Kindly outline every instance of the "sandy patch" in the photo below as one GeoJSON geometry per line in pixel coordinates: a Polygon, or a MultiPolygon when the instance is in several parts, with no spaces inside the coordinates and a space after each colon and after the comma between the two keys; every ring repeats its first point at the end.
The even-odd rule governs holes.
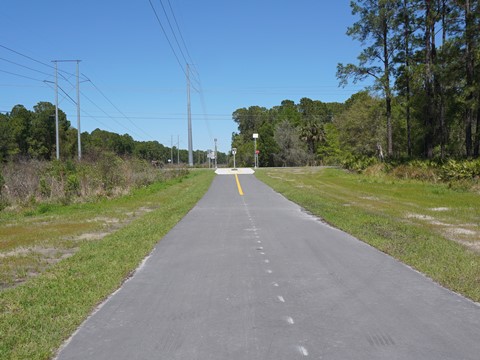
{"type": "MultiPolygon", "coordinates": [[[[411,219],[422,220],[427,222],[433,225],[438,226],[438,232],[443,236],[450,240],[461,244],[474,251],[480,251],[480,232],[473,229],[478,229],[478,226],[474,224],[464,224],[459,227],[458,224],[450,224],[442,222],[437,220],[433,217],[428,215],[418,214],[414,214],[410,213],[405,216],[407,219],[411,219]],[[472,229],[465,228],[470,226],[472,229]]],[[[436,208],[441,210],[436,211],[446,211],[450,208],[436,208]]]]}
{"type": "Polygon", "coordinates": [[[50,248],[38,247],[39,246],[31,248],[25,248],[21,247],[14,250],[8,252],[0,253],[0,258],[3,258],[19,256],[36,255],[40,255],[41,257],[46,259],[49,263],[56,262],[60,261],[62,259],[73,255],[76,249],[66,249],[50,248]]]}
{"type": "Polygon", "coordinates": [[[375,201],[379,201],[381,200],[377,197],[371,196],[364,196],[360,197],[361,199],[375,201]]]}
{"type": "Polygon", "coordinates": [[[433,221],[436,220],[432,217],[427,215],[419,214],[413,214],[411,213],[406,215],[406,218],[412,219],[416,219],[428,221],[433,221]]]}
{"type": "Polygon", "coordinates": [[[461,228],[452,228],[447,231],[455,235],[462,235],[473,236],[477,234],[477,232],[472,230],[461,228]]]}
{"type": "Polygon", "coordinates": [[[89,241],[98,240],[104,239],[103,238],[111,233],[107,232],[97,232],[95,233],[86,233],[82,234],[79,236],[74,238],[73,240],[77,241],[81,241],[85,240],[89,241]]]}

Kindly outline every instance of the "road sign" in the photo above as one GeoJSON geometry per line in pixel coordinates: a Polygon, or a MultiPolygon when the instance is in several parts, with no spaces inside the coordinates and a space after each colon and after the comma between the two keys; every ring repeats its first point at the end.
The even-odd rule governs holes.
{"type": "Polygon", "coordinates": [[[258,155],[260,152],[260,150],[256,150],[255,153],[258,155]]]}

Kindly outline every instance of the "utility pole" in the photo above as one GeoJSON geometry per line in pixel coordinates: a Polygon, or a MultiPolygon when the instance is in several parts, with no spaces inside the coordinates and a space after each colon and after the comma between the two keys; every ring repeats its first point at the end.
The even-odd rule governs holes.
{"type": "Polygon", "coordinates": [[[215,169],[217,169],[217,138],[214,138],[215,147],[214,150],[214,159],[215,169]]]}
{"type": "MultiPolygon", "coordinates": [[[[60,152],[59,129],[58,102],[58,87],[59,89],[58,80],[58,62],[77,62],[77,72],[76,70],[77,82],[76,86],[77,88],[77,99],[76,103],[77,109],[77,116],[78,138],[78,155],[79,161],[81,158],[81,140],[80,117],[80,101],[79,78],[79,64],[80,60],[52,60],[55,64],[55,111],[56,133],[56,159],[59,160],[60,158],[60,152]]],[[[75,103],[74,99],[71,101],[75,103]]],[[[71,100],[70,96],[66,95],[70,98],[71,100]]]]}
{"type": "Polygon", "coordinates": [[[187,103],[188,125],[188,158],[189,166],[193,166],[193,153],[192,132],[191,111],[190,90],[190,74],[189,76],[190,67],[188,63],[187,64],[186,68],[187,84],[187,103]]]}
{"type": "Polygon", "coordinates": [[[172,163],[172,165],[174,161],[173,156],[173,135],[171,135],[171,153],[170,160],[172,163]]]}
{"type": "Polygon", "coordinates": [[[80,87],[79,76],[79,64],[80,60],[77,60],[76,72],[77,78],[77,122],[78,142],[78,160],[81,161],[82,156],[81,137],[80,116],[80,92],[79,85],[80,87]]]}
{"type": "Polygon", "coordinates": [[[179,149],[179,135],[177,135],[177,164],[180,164],[180,160],[179,149]]]}
{"type": "Polygon", "coordinates": [[[57,61],[53,61],[55,64],[55,115],[56,135],[56,158],[58,161],[60,157],[59,136],[59,129],[58,108],[58,63],[57,61]]]}

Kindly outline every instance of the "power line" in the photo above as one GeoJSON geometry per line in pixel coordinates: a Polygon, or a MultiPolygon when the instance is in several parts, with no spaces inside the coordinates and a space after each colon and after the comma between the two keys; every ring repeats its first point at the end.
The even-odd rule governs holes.
{"type": "Polygon", "coordinates": [[[186,63],[188,63],[187,59],[186,59],[181,47],[178,41],[177,37],[173,28],[171,24],[170,20],[166,11],[163,3],[162,0],[159,0],[160,3],[164,13],[167,20],[167,22],[174,37],[176,43],[185,62],[186,63]]]}
{"type": "Polygon", "coordinates": [[[52,74],[47,73],[21,64],[14,62],[4,58],[0,58],[0,60],[13,64],[18,66],[44,75],[51,76],[52,74]]]}
{"type": "Polygon", "coordinates": [[[149,138],[151,138],[151,136],[137,125],[137,124],[132,121],[131,118],[126,115],[114,104],[96,84],[83,74],[82,75],[86,78],[87,78],[90,83],[115,109],[126,119],[135,127],[149,138]]]}
{"type": "Polygon", "coordinates": [[[119,125],[120,126],[127,130],[127,131],[132,132],[132,134],[137,136],[137,137],[141,138],[143,136],[139,136],[137,133],[133,132],[123,124],[115,119],[114,117],[110,115],[106,112],[98,105],[92,100],[82,92],[81,93],[84,98],[85,98],[102,112],[109,118],[119,125]]]}
{"type": "MultiPolygon", "coordinates": [[[[55,69],[55,67],[49,64],[43,62],[20,52],[10,48],[1,44],[0,43],[0,47],[5,49],[16,54],[35,62],[50,68],[53,69],[55,69]]],[[[60,70],[58,71],[73,76],[75,76],[75,74],[70,73],[66,71],[60,70]]]]}
{"type": "Polygon", "coordinates": [[[19,74],[3,70],[0,70],[0,72],[6,73],[12,75],[19,77],[25,78],[31,80],[39,82],[43,82],[43,80],[38,79],[27,76],[26,76],[19,74]]]}
{"type": "Polygon", "coordinates": [[[185,76],[187,76],[187,75],[184,68],[177,55],[166,32],[158,15],[151,0],[148,0],[154,13],[156,18],[169,45],[181,69],[185,76]]]}
{"type": "Polygon", "coordinates": [[[175,14],[171,5],[170,0],[167,0],[168,4],[176,25],[176,27],[180,36],[185,49],[188,56],[191,62],[193,63],[193,61],[190,55],[183,36],[177,21],[175,14]]]}
{"type": "MultiPolygon", "coordinates": [[[[94,83],[83,74],[82,76],[84,80],[89,81],[100,94],[125,118],[130,121],[133,125],[148,137],[151,137],[144,130],[139,127],[115,105],[113,103],[94,83]]],[[[8,47],[4,45],[0,44],[0,47],[27,59],[52,69],[56,67],[46,63],[8,47]]],[[[46,84],[49,87],[51,87],[46,81],[28,76],[4,70],[0,70],[0,72],[46,84]]],[[[0,60],[22,67],[31,71],[37,72],[49,76],[53,75],[21,64],[1,57],[0,60]]],[[[132,130],[126,127],[115,119],[101,108],[92,100],[83,93],[82,94],[83,96],[101,111],[118,124],[130,132],[132,132],[132,130]]],[[[58,69],[59,74],[73,89],[75,86],[63,73],[72,77],[76,75],[67,71],[58,69]]],[[[77,103],[63,88],[59,86],[59,90],[65,95],[61,97],[64,99],[68,98],[75,106],[77,103]]],[[[95,119],[96,117],[90,116],[91,117],[95,119]]],[[[138,136],[135,132],[132,133],[138,136]]],[[[81,111],[86,113],[84,110],[81,111]]]]}
{"type": "MultiPolygon", "coordinates": [[[[86,117],[89,118],[91,118],[95,120],[106,128],[113,132],[115,131],[106,124],[98,119],[98,116],[94,116],[89,113],[83,109],[81,109],[81,112],[87,115],[86,117]]],[[[75,105],[76,105],[76,103],[60,86],[59,89],[68,97],[62,96],[63,100],[67,99],[75,105]]],[[[47,83],[49,82],[44,82],[51,88],[52,88],[51,84],[47,83]]],[[[104,116],[110,118],[112,118],[109,116],[104,116]]]]}

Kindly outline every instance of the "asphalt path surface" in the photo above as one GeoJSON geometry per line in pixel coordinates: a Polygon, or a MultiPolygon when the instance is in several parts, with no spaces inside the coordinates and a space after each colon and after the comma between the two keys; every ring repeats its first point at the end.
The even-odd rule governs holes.
{"type": "Polygon", "coordinates": [[[206,195],[172,231],[160,241],[151,255],[124,286],[106,301],[78,330],[59,353],[58,359],[118,359],[212,360],[355,359],[459,359],[480,360],[480,306],[439,286],[421,274],[350,236],[323,223],[260,182],[252,175],[216,176],[206,195]]]}

